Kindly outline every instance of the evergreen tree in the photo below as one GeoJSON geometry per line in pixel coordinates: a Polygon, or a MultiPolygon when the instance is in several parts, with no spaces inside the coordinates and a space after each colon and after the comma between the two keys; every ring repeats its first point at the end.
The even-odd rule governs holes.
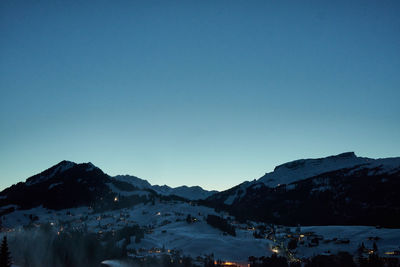
{"type": "Polygon", "coordinates": [[[363,252],[364,254],[365,248],[364,242],[363,241],[359,247],[358,246],[357,252],[359,256],[362,256],[363,252]]]}
{"type": "Polygon", "coordinates": [[[288,244],[288,248],[289,250],[293,250],[297,248],[297,239],[291,239],[288,244]]]}
{"type": "Polygon", "coordinates": [[[8,237],[4,236],[3,241],[1,245],[0,254],[0,267],[11,267],[11,258],[10,253],[8,249],[7,238],[8,237]]]}
{"type": "Polygon", "coordinates": [[[378,250],[378,248],[375,242],[373,244],[373,248],[374,252],[377,252],[378,250]]]}
{"type": "Polygon", "coordinates": [[[190,214],[188,214],[186,218],[186,222],[190,224],[191,222],[192,224],[192,218],[190,214]]]}

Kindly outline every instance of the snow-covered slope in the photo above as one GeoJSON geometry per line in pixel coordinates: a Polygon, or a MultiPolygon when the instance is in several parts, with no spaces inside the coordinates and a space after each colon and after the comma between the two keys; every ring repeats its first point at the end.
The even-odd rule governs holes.
{"type": "Polygon", "coordinates": [[[160,186],[155,184],[152,188],[158,193],[162,195],[174,195],[186,198],[192,200],[204,199],[208,197],[217,192],[218,191],[209,191],[205,190],[199,186],[194,186],[190,187],[186,186],[182,186],[174,188],[172,188],[166,185],[160,186]]]}
{"type": "Polygon", "coordinates": [[[42,172],[27,179],[26,184],[27,185],[29,186],[43,182],[44,182],[54,177],[58,174],[60,174],[70,169],[76,165],[76,163],[63,160],[65,161],[62,161],[56,165],[42,172]]]}
{"type": "Polygon", "coordinates": [[[318,224],[324,225],[337,224],[385,225],[389,227],[396,227],[400,226],[399,194],[397,189],[400,185],[400,158],[370,159],[372,158],[357,157],[354,153],[350,152],[324,158],[296,160],[276,167],[274,171],[266,174],[259,179],[251,182],[245,182],[228,190],[217,193],[206,199],[208,205],[224,209],[237,216],[247,219],[278,222],[284,224],[298,223],[303,225],[318,224]],[[320,216],[314,216],[317,209],[320,216]]]}
{"type": "Polygon", "coordinates": [[[217,192],[218,191],[209,191],[205,190],[199,186],[194,186],[190,187],[186,186],[182,186],[173,188],[169,186],[165,185],[161,186],[157,185],[151,185],[147,180],[141,179],[137,177],[128,175],[119,175],[112,177],[119,181],[127,183],[139,189],[149,189],[153,190],[157,193],[165,196],[174,195],[185,198],[191,200],[195,200],[204,199],[208,197],[217,192]]]}
{"type": "Polygon", "coordinates": [[[151,189],[152,186],[151,185],[147,180],[141,179],[137,177],[129,175],[116,175],[118,176],[114,176],[113,178],[119,181],[128,183],[140,189],[151,189]]]}
{"type": "Polygon", "coordinates": [[[32,218],[36,216],[35,225],[45,225],[50,223],[51,231],[67,232],[84,229],[90,233],[114,232],[119,229],[137,224],[147,230],[141,242],[135,242],[135,236],[128,238],[127,248],[131,255],[139,257],[161,255],[163,250],[168,254],[170,250],[181,251],[183,255],[189,255],[194,257],[214,254],[215,259],[239,262],[247,263],[249,256],[271,256],[274,252],[287,257],[285,248],[290,240],[296,237],[299,241],[293,256],[297,258],[309,257],[320,254],[335,254],[341,251],[346,251],[355,256],[360,243],[364,243],[366,248],[372,249],[374,241],[379,248],[378,255],[385,255],[385,252],[398,250],[398,242],[400,235],[400,229],[377,228],[368,226],[319,226],[297,227],[275,226],[271,229],[269,225],[250,221],[240,224],[232,219],[227,221],[236,227],[236,236],[226,235],[222,231],[207,224],[207,215],[215,215],[225,217],[224,213],[218,212],[213,209],[202,206],[194,206],[184,202],[155,203],[141,204],[131,208],[96,213],[88,207],[62,210],[50,210],[39,207],[28,210],[17,210],[12,213],[3,216],[3,228],[12,242],[19,235],[24,234],[24,227],[32,223],[32,218]],[[261,238],[255,238],[253,234],[263,228],[266,229],[261,238]],[[197,219],[189,224],[186,219],[188,214],[197,219]],[[316,238],[320,239],[319,245],[315,245],[312,240],[316,238]]]}
{"type": "Polygon", "coordinates": [[[385,172],[400,169],[400,157],[394,158],[378,159],[374,159],[362,157],[357,157],[354,152],[346,152],[338,155],[315,159],[302,159],[283,164],[276,167],[273,172],[267,173],[257,181],[265,184],[266,186],[273,187],[284,184],[288,184],[321,174],[346,168],[353,168],[358,166],[358,169],[367,168],[372,169],[379,168],[378,172],[385,172]]]}
{"type": "Polygon", "coordinates": [[[153,186],[147,181],[134,176],[122,175],[112,177],[102,172],[102,170],[91,163],[82,163],[78,164],[73,162],[64,160],[40,173],[28,178],[25,183],[21,182],[3,190],[0,194],[0,206],[16,205],[22,208],[30,208],[35,206],[42,205],[47,208],[66,208],[92,204],[102,205],[109,200],[119,196],[129,198],[131,204],[152,199],[158,194],[165,196],[175,195],[181,197],[191,200],[203,199],[215,192],[204,190],[200,187],[187,187],[185,186],[174,188],[167,186],[153,186]]]}
{"type": "Polygon", "coordinates": [[[132,235],[126,240],[128,252],[139,257],[158,255],[164,251],[176,250],[193,257],[214,254],[216,259],[243,262],[250,256],[270,256],[274,251],[284,255],[287,243],[295,237],[300,241],[294,256],[301,258],[323,253],[335,253],[346,250],[353,255],[362,242],[370,249],[376,241],[380,254],[398,250],[400,219],[398,189],[400,185],[400,158],[374,159],[358,157],[352,152],[320,159],[306,159],[290,162],[276,167],[274,171],[253,182],[245,182],[229,190],[214,194],[199,187],[176,187],[151,185],[148,181],[129,175],[111,177],[90,163],[78,164],[64,161],[35,176],[0,193],[0,212],[3,231],[15,236],[23,233],[24,226],[33,226],[33,230],[43,225],[50,225],[53,232],[84,230],[102,235],[137,224],[145,230],[144,236],[138,243],[132,235]],[[236,228],[236,236],[231,236],[207,223],[208,215],[217,215],[236,228]],[[188,199],[200,199],[212,194],[206,201],[190,201],[159,196],[177,195],[188,199]],[[281,224],[288,225],[310,225],[299,227],[270,226],[270,223],[281,224]],[[386,224],[398,229],[375,228],[386,224]],[[318,246],[313,245],[315,237],[320,241],[318,246]],[[200,204],[213,204],[219,209],[212,209],[213,205],[205,206],[200,204]],[[262,236],[255,239],[255,232],[262,236]],[[371,226],[356,226],[362,224],[371,226]]]}

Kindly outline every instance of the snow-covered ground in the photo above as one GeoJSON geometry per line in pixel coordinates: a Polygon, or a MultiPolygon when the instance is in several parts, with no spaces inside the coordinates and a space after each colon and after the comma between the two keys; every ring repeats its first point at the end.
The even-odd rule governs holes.
{"type": "MultiPolygon", "coordinates": [[[[34,224],[50,223],[56,231],[64,231],[69,227],[76,229],[85,228],[89,231],[100,233],[120,229],[125,226],[137,224],[147,229],[144,237],[140,243],[135,243],[133,238],[128,246],[130,250],[140,251],[145,254],[158,254],[162,249],[169,250],[179,250],[184,255],[189,255],[193,257],[214,254],[215,259],[243,262],[247,260],[249,256],[270,256],[274,251],[286,255],[285,247],[290,239],[295,238],[299,240],[297,249],[294,255],[298,258],[307,257],[319,254],[334,254],[340,251],[346,251],[354,255],[362,242],[368,250],[372,248],[375,241],[382,256],[385,252],[400,250],[400,229],[378,229],[374,227],[360,226],[310,226],[297,228],[281,226],[276,226],[273,237],[254,238],[253,233],[259,224],[252,222],[248,224],[238,224],[226,214],[217,212],[210,208],[202,206],[195,206],[185,202],[170,202],[162,203],[156,202],[155,205],[147,204],[142,204],[126,209],[96,213],[87,207],[57,211],[49,210],[39,207],[29,210],[18,210],[1,218],[4,231],[10,234],[33,220],[34,224]],[[236,226],[236,236],[227,235],[207,224],[206,219],[208,214],[218,215],[226,218],[236,226]],[[189,213],[192,218],[192,224],[185,221],[189,213]],[[319,245],[312,244],[312,239],[319,238],[319,245]]],[[[268,225],[266,232],[270,231],[268,225]]]]}
{"type": "MultiPolygon", "coordinates": [[[[300,257],[308,257],[320,254],[335,254],[341,251],[345,251],[351,254],[356,254],[358,248],[363,242],[367,249],[372,249],[374,241],[378,248],[378,253],[382,255],[386,252],[400,250],[400,229],[377,229],[376,227],[364,226],[306,226],[301,228],[301,233],[314,232],[316,236],[320,236],[324,238],[319,241],[319,246],[309,247],[300,245],[297,249],[296,255],[300,257]],[[345,243],[347,239],[350,243],[345,243]]],[[[291,229],[295,232],[294,228],[291,229]]]]}

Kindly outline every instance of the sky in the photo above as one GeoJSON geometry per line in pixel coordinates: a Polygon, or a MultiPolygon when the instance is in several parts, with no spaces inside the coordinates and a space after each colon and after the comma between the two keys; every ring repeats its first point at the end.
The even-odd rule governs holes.
{"type": "Polygon", "coordinates": [[[199,185],[207,189],[225,190],[244,181],[258,178],[280,164],[297,159],[323,157],[353,150],[357,155],[375,158],[400,156],[400,1],[394,1],[121,1],[6,1],[0,3],[0,190],[42,171],[64,160],[79,162],[91,162],[110,175],[129,174],[148,180],[151,184],[186,185],[199,185]]]}

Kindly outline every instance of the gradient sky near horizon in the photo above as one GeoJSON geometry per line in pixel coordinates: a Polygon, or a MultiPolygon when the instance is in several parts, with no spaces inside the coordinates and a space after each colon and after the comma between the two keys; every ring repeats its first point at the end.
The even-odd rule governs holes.
{"type": "Polygon", "coordinates": [[[243,181],[258,178],[278,165],[295,159],[321,157],[354,150],[357,155],[376,158],[400,156],[400,1],[95,1],[0,1],[0,189],[21,181],[65,159],[77,162],[91,162],[110,175],[129,174],[146,179],[152,184],[185,185],[199,185],[207,189],[227,189],[243,181]]]}

